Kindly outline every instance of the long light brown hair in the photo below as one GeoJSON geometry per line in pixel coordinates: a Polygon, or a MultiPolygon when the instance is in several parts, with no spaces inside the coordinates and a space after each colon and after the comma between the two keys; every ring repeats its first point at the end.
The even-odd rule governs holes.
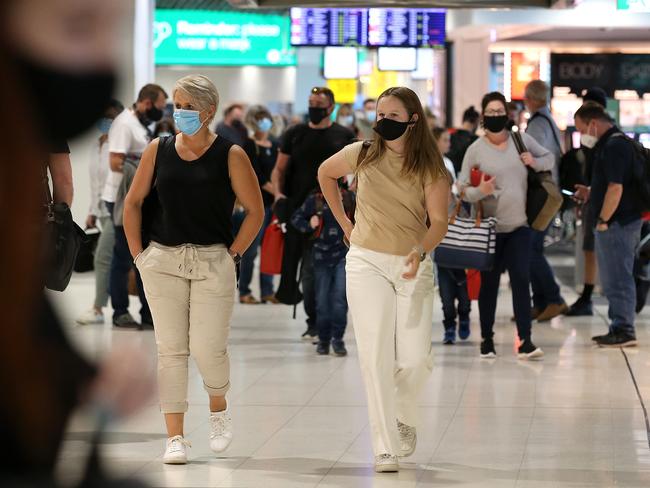
{"type": "MultiPolygon", "coordinates": [[[[383,98],[391,96],[397,98],[404,106],[411,120],[415,114],[419,115],[416,121],[409,128],[406,135],[404,164],[402,170],[402,175],[424,181],[430,176],[434,181],[440,178],[449,179],[448,173],[441,155],[431,132],[428,127],[422,104],[415,92],[406,87],[391,87],[383,92],[378,99],[378,103],[383,98]]],[[[386,153],[387,149],[385,140],[380,137],[376,137],[369,148],[367,155],[357,168],[358,172],[380,161],[386,153]]]]}

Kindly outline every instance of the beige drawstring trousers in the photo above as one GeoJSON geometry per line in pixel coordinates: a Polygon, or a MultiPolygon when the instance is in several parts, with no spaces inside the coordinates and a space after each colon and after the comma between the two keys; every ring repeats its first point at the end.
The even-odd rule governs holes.
{"type": "Polygon", "coordinates": [[[227,343],[234,302],[236,283],[236,271],[234,262],[224,245],[204,246],[186,245],[171,247],[152,242],[136,261],[136,265],[141,274],[147,299],[152,313],[158,352],[158,375],[161,409],[163,413],[182,413],[187,411],[188,359],[191,353],[202,376],[205,389],[210,396],[224,396],[229,388],[229,359],[227,351],[227,343]]]}
{"type": "Polygon", "coordinates": [[[414,427],[418,425],[418,397],[432,370],[432,351],[431,338],[434,290],[433,265],[429,256],[421,263],[416,279],[406,280],[401,277],[405,270],[406,257],[375,252],[353,245],[346,257],[347,296],[351,313],[361,369],[366,390],[374,455],[386,454],[399,455],[400,448],[397,420],[414,427]]]}

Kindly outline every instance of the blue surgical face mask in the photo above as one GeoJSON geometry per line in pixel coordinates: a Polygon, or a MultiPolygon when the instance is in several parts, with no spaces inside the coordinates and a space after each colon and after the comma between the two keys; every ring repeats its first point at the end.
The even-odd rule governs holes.
{"type": "Polygon", "coordinates": [[[352,126],[354,122],[354,117],[351,115],[347,115],[345,116],[340,116],[339,119],[339,124],[348,127],[352,126]]]}
{"type": "Polygon", "coordinates": [[[260,132],[269,132],[271,129],[273,125],[273,121],[270,119],[265,117],[257,122],[257,126],[260,132]]]}
{"type": "Polygon", "coordinates": [[[112,124],[113,119],[105,117],[103,117],[97,121],[97,127],[99,131],[103,134],[107,134],[109,131],[112,124]]]}
{"type": "Polygon", "coordinates": [[[181,132],[189,136],[195,135],[202,128],[203,124],[200,119],[200,112],[195,110],[178,109],[174,111],[173,117],[176,125],[181,132]]]}
{"type": "Polygon", "coordinates": [[[365,112],[366,119],[370,122],[375,122],[376,118],[376,111],[374,110],[369,110],[365,112]]]}

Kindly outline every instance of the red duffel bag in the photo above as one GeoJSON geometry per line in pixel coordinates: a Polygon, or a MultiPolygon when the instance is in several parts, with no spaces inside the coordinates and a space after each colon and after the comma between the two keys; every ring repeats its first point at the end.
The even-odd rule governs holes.
{"type": "Polygon", "coordinates": [[[264,274],[273,275],[281,275],[284,246],[284,234],[278,220],[274,215],[264,234],[261,249],[261,257],[260,272],[264,274]]]}
{"type": "Polygon", "coordinates": [[[480,290],[481,286],[481,275],[480,271],[473,269],[466,270],[468,295],[470,300],[474,301],[479,299],[480,290]]]}

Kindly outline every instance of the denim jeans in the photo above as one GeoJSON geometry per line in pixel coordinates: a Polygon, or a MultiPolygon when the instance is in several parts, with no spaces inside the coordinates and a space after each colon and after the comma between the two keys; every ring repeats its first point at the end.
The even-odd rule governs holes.
{"type": "MultiPolygon", "coordinates": [[[[261,230],[251,245],[242,257],[240,269],[239,290],[240,297],[251,295],[251,291],[250,287],[254,271],[254,264],[265,232],[272,218],[272,212],[270,207],[265,208],[265,218],[261,230]]],[[[261,297],[267,297],[273,295],[273,275],[260,274],[260,283],[261,297]]],[[[243,215],[232,218],[239,229],[243,220],[243,215]]]]}
{"type": "Polygon", "coordinates": [[[317,327],[318,322],[317,319],[318,315],[316,301],[316,293],[315,272],[313,262],[312,251],[311,247],[304,250],[301,268],[301,279],[304,307],[307,317],[306,321],[309,328],[317,327]]]}
{"type": "Polygon", "coordinates": [[[635,337],[635,330],[634,326],[636,299],[636,289],[633,272],[636,247],[639,245],[642,220],[636,220],[624,226],[616,222],[612,223],[607,231],[601,232],[595,231],[596,253],[602,286],[609,303],[610,332],[624,333],[635,337]]]}
{"type": "MultiPolygon", "coordinates": [[[[152,323],[151,313],[146,299],[142,282],[139,271],[135,268],[126,237],[123,226],[114,226],[115,243],[111,262],[110,279],[109,286],[112,308],[113,306],[113,319],[128,313],[129,304],[128,283],[128,275],[132,268],[135,270],[138,292],[141,304],[140,314],[142,322],[147,323],[152,323]]],[[[114,205],[112,204],[107,204],[112,219],[114,205]]]]}
{"type": "Polygon", "coordinates": [[[527,227],[520,227],[511,233],[497,233],[495,265],[491,271],[481,273],[481,288],[479,298],[479,307],[482,337],[485,339],[493,337],[493,329],[495,318],[500,278],[503,271],[507,270],[510,277],[514,312],[520,340],[530,339],[531,333],[530,290],[530,279],[531,229],[527,227]]]}
{"type": "Polygon", "coordinates": [[[467,278],[464,270],[447,268],[438,266],[438,283],[444,317],[443,322],[445,329],[455,329],[457,315],[461,323],[469,323],[470,320],[469,315],[471,311],[471,302],[469,299],[467,287],[467,278]],[[458,308],[456,308],[456,300],[458,300],[458,308]]]}
{"type": "Polygon", "coordinates": [[[346,284],[345,259],[333,266],[316,264],[314,268],[317,322],[319,341],[328,343],[332,340],[342,340],[346,328],[348,307],[346,293],[346,284]]]}
{"type": "Polygon", "coordinates": [[[560,293],[560,288],[557,283],[552,269],[544,255],[544,242],[547,231],[541,231],[531,230],[532,236],[532,250],[530,262],[530,278],[533,295],[532,299],[534,307],[541,311],[551,304],[562,304],[563,300],[560,293]]]}

